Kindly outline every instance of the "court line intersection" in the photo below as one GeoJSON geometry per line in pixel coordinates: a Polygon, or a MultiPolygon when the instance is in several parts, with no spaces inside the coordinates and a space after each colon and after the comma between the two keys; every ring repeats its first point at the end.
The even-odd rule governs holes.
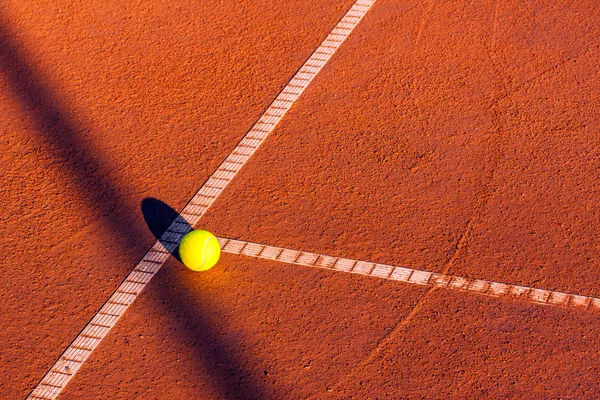
{"type": "MultiPolygon", "coordinates": [[[[316,76],[371,8],[376,0],[358,0],[349,10],[278,95],[259,119],[183,209],[180,214],[63,353],[27,398],[49,400],[57,397],[92,353],[170,256],[177,247],[182,237],[191,230],[264,141],[316,76]]],[[[225,238],[218,238],[222,251],[227,253],[271,260],[293,265],[313,267],[374,277],[408,284],[465,291],[491,296],[517,298],[530,303],[558,306],[593,311],[600,310],[599,298],[537,288],[457,276],[372,262],[332,256],[225,238]]]]}
{"type": "Polygon", "coordinates": [[[26,399],[38,399],[51,400],[56,398],[99,344],[121,317],[176,248],[184,235],[196,224],[267,137],[316,76],[371,8],[376,0],[357,0],[323,41],[296,73],[254,125],[187,204],[176,219],[161,237],[152,247],[65,351],[29,395],[26,399]]]}

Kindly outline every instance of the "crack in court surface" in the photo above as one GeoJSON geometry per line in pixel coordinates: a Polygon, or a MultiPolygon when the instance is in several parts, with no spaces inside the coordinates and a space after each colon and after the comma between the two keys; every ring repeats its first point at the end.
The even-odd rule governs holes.
{"type": "MultiPolygon", "coordinates": [[[[325,40],[303,65],[256,123],[196,194],[124,281],[81,332],[28,397],[32,399],[55,399],[91,354],[170,256],[176,249],[182,237],[197,223],[271,132],[373,5],[375,0],[360,0],[355,3],[325,40]]],[[[600,310],[600,302],[598,298],[536,288],[451,275],[446,274],[454,258],[441,273],[319,254],[224,238],[219,238],[223,252],[276,261],[294,265],[313,267],[380,278],[407,284],[425,286],[434,289],[442,288],[477,293],[494,297],[517,298],[530,303],[567,307],[590,311],[600,310]]],[[[469,224],[458,245],[456,255],[460,249],[470,229],[469,224]]],[[[420,28],[420,36],[429,16],[425,15],[420,28]]],[[[520,91],[529,81],[515,89],[520,91]]]]}

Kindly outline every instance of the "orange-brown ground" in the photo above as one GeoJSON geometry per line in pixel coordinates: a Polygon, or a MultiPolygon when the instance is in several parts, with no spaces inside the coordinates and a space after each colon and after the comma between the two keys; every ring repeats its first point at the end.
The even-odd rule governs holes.
{"type": "MultiPolygon", "coordinates": [[[[426,2],[380,0],[201,222],[217,235],[311,251],[596,296],[600,296],[599,195],[600,12],[594,1],[544,1],[426,2]]],[[[353,1],[239,2],[157,2],[4,2],[0,7],[0,164],[3,211],[0,229],[0,398],[24,398],[155,240],[139,208],[146,197],[156,198],[180,210],[350,6],[353,1]]],[[[63,399],[198,398],[428,398],[467,397],[598,398],[600,353],[598,314],[427,288],[223,254],[220,264],[205,274],[192,273],[172,258],[162,269],[61,395],[63,399]]]]}

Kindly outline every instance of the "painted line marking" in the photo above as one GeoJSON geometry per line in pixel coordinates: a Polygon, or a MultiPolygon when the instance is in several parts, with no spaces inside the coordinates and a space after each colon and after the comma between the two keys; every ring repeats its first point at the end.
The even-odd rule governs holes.
{"type": "Polygon", "coordinates": [[[389,265],[312,253],[232,239],[224,238],[218,238],[222,252],[277,261],[289,264],[313,267],[369,276],[402,282],[408,284],[423,286],[430,286],[472,292],[495,297],[505,297],[518,298],[530,303],[600,311],[600,298],[591,297],[543,289],[457,276],[441,274],[429,271],[389,265]]]}
{"type": "Polygon", "coordinates": [[[376,0],[358,0],[291,79],[255,124],[181,211],[180,215],[146,254],[134,269],[60,357],[29,395],[28,399],[42,398],[47,399],[55,399],[96,347],[129,307],[133,300],[127,305],[115,303],[116,298],[123,293],[131,295],[135,299],[168,258],[171,252],[175,250],[180,240],[190,229],[185,226],[195,226],[204,214],[272,131],[365,15],[376,0]],[[61,379],[58,386],[54,385],[56,378],[52,370],[59,370],[66,360],[66,355],[71,354],[74,350],[83,350],[80,354],[81,361],[70,367],[71,375],[65,379],[61,379]],[[100,333],[98,339],[85,336],[89,325],[97,322],[101,317],[104,324],[107,328],[100,333]],[[140,270],[151,275],[140,281],[132,279],[140,270]],[[210,196],[203,196],[208,190],[212,190],[210,196]],[[348,16],[356,17],[353,21],[349,21],[348,16]],[[238,163],[230,163],[231,158],[238,163]],[[341,31],[340,26],[348,28],[341,31]]]}

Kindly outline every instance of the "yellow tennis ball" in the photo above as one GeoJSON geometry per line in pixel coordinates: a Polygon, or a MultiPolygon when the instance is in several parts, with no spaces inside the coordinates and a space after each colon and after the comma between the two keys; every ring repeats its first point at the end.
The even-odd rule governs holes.
{"type": "Polygon", "coordinates": [[[220,245],[216,237],[210,232],[203,230],[193,230],[184,236],[179,245],[179,255],[183,264],[193,271],[204,271],[213,267],[217,262],[220,256],[220,245]]]}

